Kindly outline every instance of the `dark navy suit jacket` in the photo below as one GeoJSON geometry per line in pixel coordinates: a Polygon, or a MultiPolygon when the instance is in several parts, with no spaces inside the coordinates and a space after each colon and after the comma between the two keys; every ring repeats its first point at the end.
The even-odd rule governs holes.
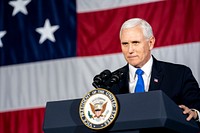
{"type": "MultiPolygon", "coordinates": [[[[156,60],[153,56],[153,63],[151,77],[150,82],[149,91],[157,90],[161,90],[165,93],[178,105],[183,104],[189,107],[190,108],[194,108],[200,111],[200,89],[198,83],[194,77],[190,68],[186,66],[178,64],[174,64],[156,60]]],[[[128,63],[127,65],[113,72],[113,73],[117,71],[122,71],[124,74],[120,81],[116,84],[115,84],[109,89],[112,93],[116,94],[120,94],[129,93],[129,72],[128,63]]]]}

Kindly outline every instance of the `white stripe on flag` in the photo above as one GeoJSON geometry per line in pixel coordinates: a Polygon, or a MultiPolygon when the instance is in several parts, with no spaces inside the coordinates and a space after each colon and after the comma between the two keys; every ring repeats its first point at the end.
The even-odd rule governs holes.
{"type": "MultiPolygon", "coordinates": [[[[106,69],[113,71],[120,67],[124,66],[126,63],[121,53],[113,54],[100,56],[80,57],[41,62],[1,67],[0,70],[0,111],[14,110],[39,107],[44,107],[47,101],[62,100],[80,98],[84,96],[89,90],[93,89],[92,82],[94,76],[102,71],[106,69]]],[[[157,59],[169,61],[176,63],[180,63],[184,64],[188,66],[192,69],[194,75],[200,84],[200,68],[199,70],[200,62],[200,42],[193,43],[166,47],[162,47],[154,49],[152,53],[157,59]]]]}
{"type": "Polygon", "coordinates": [[[104,10],[117,8],[129,6],[142,4],[155,2],[160,1],[164,1],[162,0],[77,0],[77,12],[80,13],[88,12],[99,11],[104,10]]]}

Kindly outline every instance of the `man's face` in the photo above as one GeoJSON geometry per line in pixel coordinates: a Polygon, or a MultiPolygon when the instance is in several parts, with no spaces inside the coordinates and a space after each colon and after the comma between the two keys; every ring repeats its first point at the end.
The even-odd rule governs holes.
{"type": "Polygon", "coordinates": [[[153,48],[155,42],[155,38],[153,37],[151,37],[148,41],[143,34],[142,29],[138,26],[135,27],[131,28],[123,29],[121,35],[121,46],[122,52],[125,58],[128,63],[135,67],[140,68],[150,59],[151,55],[151,51],[153,48]]]}

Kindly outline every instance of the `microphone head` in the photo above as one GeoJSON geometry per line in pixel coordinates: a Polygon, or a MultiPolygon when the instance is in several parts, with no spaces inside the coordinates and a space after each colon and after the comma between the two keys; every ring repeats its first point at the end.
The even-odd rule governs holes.
{"type": "Polygon", "coordinates": [[[107,70],[105,70],[102,72],[100,74],[103,80],[104,79],[108,79],[111,75],[111,71],[106,69],[107,70]]]}
{"type": "Polygon", "coordinates": [[[104,84],[105,81],[109,79],[111,75],[111,71],[106,69],[107,70],[102,71],[99,75],[96,75],[93,79],[93,83],[92,84],[95,88],[99,88],[100,86],[104,84]]]}
{"type": "Polygon", "coordinates": [[[98,85],[102,80],[101,75],[96,75],[93,79],[93,81],[97,83],[98,85]]]}
{"type": "Polygon", "coordinates": [[[121,79],[123,77],[124,73],[123,71],[117,71],[113,73],[111,77],[110,83],[113,84],[118,83],[121,79]]]}

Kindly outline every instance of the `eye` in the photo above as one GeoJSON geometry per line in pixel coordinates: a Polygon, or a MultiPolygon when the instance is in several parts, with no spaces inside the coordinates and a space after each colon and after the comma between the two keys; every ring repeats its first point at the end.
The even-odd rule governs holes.
{"type": "Polygon", "coordinates": [[[135,46],[139,45],[141,43],[138,41],[134,41],[131,43],[135,46]]]}

